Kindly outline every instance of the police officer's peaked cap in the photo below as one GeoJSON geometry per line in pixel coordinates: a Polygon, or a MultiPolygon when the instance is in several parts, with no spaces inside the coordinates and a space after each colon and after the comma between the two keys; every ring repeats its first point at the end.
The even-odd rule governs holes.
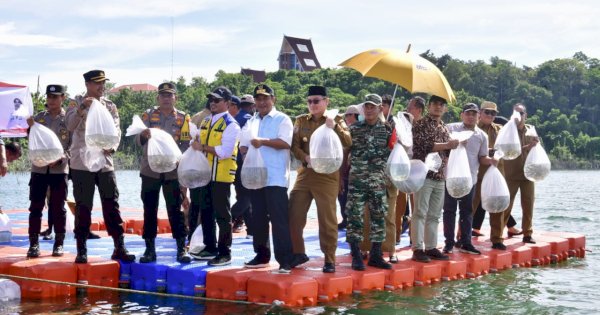
{"type": "Polygon", "coordinates": [[[207,95],[208,98],[215,98],[220,99],[231,100],[232,94],[232,93],[227,87],[221,86],[220,86],[207,95]]]}
{"type": "Polygon", "coordinates": [[[46,86],[46,94],[61,95],[65,94],[66,90],[66,87],[62,85],[55,84],[51,84],[46,86]]]}
{"type": "Polygon", "coordinates": [[[174,83],[170,82],[163,82],[165,83],[161,83],[158,87],[158,93],[169,93],[176,94],[176,86],[174,83]]]}
{"type": "Polygon", "coordinates": [[[327,89],[323,86],[318,86],[314,85],[316,86],[309,86],[307,96],[312,96],[317,95],[327,97],[327,89]]]}
{"type": "Polygon", "coordinates": [[[85,80],[85,82],[91,82],[89,81],[98,82],[108,81],[109,79],[105,77],[105,72],[102,70],[91,70],[83,74],[83,76],[85,80]]]}

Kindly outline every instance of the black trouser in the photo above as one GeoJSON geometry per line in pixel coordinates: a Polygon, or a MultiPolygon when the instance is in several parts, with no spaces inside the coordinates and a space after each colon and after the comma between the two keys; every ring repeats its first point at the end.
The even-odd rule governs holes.
{"type": "Polygon", "coordinates": [[[445,239],[445,243],[450,246],[454,246],[456,244],[455,239],[456,212],[457,204],[459,209],[459,219],[460,237],[458,240],[458,244],[463,245],[471,245],[472,225],[472,202],[475,191],[475,186],[473,186],[470,192],[466,195],[460,198],[452,198],[446,188],[443,209],[443,226],[445,239]]]}
{"type": "MultiPolygon", "coordinates": [[[[482,207],[482,203],[480,202],[473,216],[472,228],[478,230],[482,229],[481,228],[487,211],[485,211],[482,207]]],[[[512,215],[510,215],[508,220],[507,227],[511,228],[517,225],[517,223],[515,219],[514,219],[512,215]]]]}
{"type": "Polygon", "coordinates": [[[141,197],[144,207],[144,228],[142,237],[145,239],[152,239],[157,237],[157,216],[159,201],[159,193],[162,186],[162,188],[173,239],[185,238],[187,234],[185,227],[183,214],[181,211],[181,203],[182,201],[179,182],[177,179],[169,180],[164,179],[164,175],[162,173],[161,178],[157,179],[142,175],[139,176],[142,178],[141,197]]]}
{"type": "Polygon", "coordinates": [[[343,222],[347,222],[346,205],[348,197],[348,187],[349,183],[348,178],[344,178],[346,179],[342,179],[343,191],[338,192],[338,201],[340,205],[340,209],[343,220],[343,222]]]}
{"type": "Polygon", "coordinates": [[[123,221],[120,214],[118,199],[119,195],[114,171],[104,172],[93,172],[71,169],[71,176],[73,183],[73,193],[76,203],[75,226],[75,235],[77,238],[84,237],[86,240],[89,234],[91,223],[91,213],[93,206],[93,198],[95,190],[95,186],[98,186],[100,197],[103,215],[108,234],[114,237],[118,237],[124,233],[123,225],[123,221]]]}
{"type": "Polygon", "coordinates": [[[250,198],[251,191],[244,187],[241,182],[241,170],[243,163],[238,161],[238,166],[236,172],[236,176],[234,181],[234,185],[236,194],[236,201],[231,210],[232,218],[235,219],[242,216],[247,227],[247,235],[253,235],[252,219],[252,210],[250,198]]]}
{"type": "Polygon", "coordinates": [[[198,213],[200,213],[203,236],[203,242],[206,246],[206,250],[215,251],[213,250],[218,249],[220,255],[230,255],[230,249],[232,242],[232,221],[230,205],[230,189],[231,183],[213,182],[211,181],[207,186],[191,189],[190,194],[191,203],[189,212],[190,234],[193,234],[198,217],[198,213]],[[216,223],[219,227],[218,247],[217,242],[216,235],[216,223]]]}
{"type": "Polygon", "coordinates": [[[42,212],[48,195],[48,221],[54,225],[54,229],[56,233],[65,233],[66,213],[64,206],[67,195],[67,174],[47,174],[31,173],[31,178],[29,183],[30,189],[30,204],[29,225],[28,234],[39,234],[41,229],[41,224],[42,212]]]}
{"type": "Polygon", "coordinates": [[[291,240],[289,227],[288,200],[287,187],[269,186],[256,190],[252,190],[251,198],[253,213],[252,219],[254,228],[253,243],[254,250],[260,258],[266,260],[270,259],[269,222],[270,220],[272,229],[275,258],[280,265],[285,264],[289,264],[292,254],[291,240]]]}

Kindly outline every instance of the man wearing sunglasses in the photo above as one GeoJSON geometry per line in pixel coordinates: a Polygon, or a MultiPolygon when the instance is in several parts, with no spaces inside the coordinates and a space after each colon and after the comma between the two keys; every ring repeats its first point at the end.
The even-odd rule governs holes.
{"type": "Polygon", "coordinates": [[[294,127],[291,149],[293,155],[302,162],[302,166],[298,170],[296,181],[290,195],[290,228],[293,251],[292,268],[307,262],[309,258],[305,253],[303,230],[306,225],[307,214],[311,203],[314,199],[317,205],[317,209],[319,228],[320,247],[325,256],[325,263],[322,272],[329,273],[335,272],[335,252],[337,248],[337,241],[338,235],[336,209],[336,199],[339,189],[339,169],[330,174],[319,174],[311,168],[309,150],[311,136],[316,129],[324,124],[338,135],[344,148],[348,148],[351,144],[351,137],[343,116],[329,117],[323,116],[329,104],[329,100],[326,88],[322,86],[310,86],[308,90],[307,99],[309,113],[297,117],[294,127]]]}
{"type": "MultiPolygon", "coordinates": [[[[497,105],[489,101],[484,101],[481,105],[480,119],[477,126],[486,133],[488,137],[488,145],[489,149],[488,156],[493,158],[494,152],[494,147],[497,135],[502,126],[501,124],[493,123],[498,114],[497,105]]],[[[480,231],[486,212],[482,207],[481,202],[481,184],[484,176],[490,165],[481,164],[478,173],[476,191],[473,200],[473,225],[472,236],[483,236],[480,231]]],[[[491,234],[490,239],[497,249],[505,249],[502,244],[503,216],[504,212],[490,214],[490,218],[491,234]]],[[[510,214],[508,220],[508,229],[509,237],[522,234],[516,227],[516,222],[510,214]]],[[[497,166],[500,172],[504,175],[504,160],[501,159],[497,166]]]]}
{"type": "Polygon", "coordinates": [[[190,190],[191,202],[189,218],[190,228],[197,222],[198,212],[200,213],[205,249],[193,257],[203,259],[209,259],[208,265],[216,266],[227,265],[231,263],[232,225],[232,220],[230,202],[231,185],[234,181],[237,168],[236,160],[238,151],[238,143],[240,132],[239,124],[228,111],[229,103],[232,97],[232,93],[228,88],[220,86],[207,95],[210,105],[211,115],[207,117],[201,122],[199,138],[195,139],[192,144],[193,149],[204,152],[211,167],[212,175],[210,183],[206,186],[190,190]],[[219,234],[217,243],[215,220],[219,227],[219,234]]]}

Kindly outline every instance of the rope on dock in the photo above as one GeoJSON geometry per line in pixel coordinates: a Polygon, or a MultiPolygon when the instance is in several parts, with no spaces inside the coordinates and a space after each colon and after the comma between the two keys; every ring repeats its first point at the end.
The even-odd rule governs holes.
{"type": "Polygon", "coordinates": [[[5,277],[5,278],[21,280],[34,281],[42,282],[61,285],[68,285],[76,287],[89,288],[119,292],[151,295],[163,297],[170,297],[205,301],[216,302],[225,302],[229,303],[251,305],[268,306],[272,306],[272,304],[256,302],[252,302],[239,300],[232,300],[220,299],[196,296],[192,296],[177,294],[154,292],[130,289],[109,287],[88,284],[76,283],[61,281],[28,277],[5,274],[0,274],[0,278],[5,277]]]}

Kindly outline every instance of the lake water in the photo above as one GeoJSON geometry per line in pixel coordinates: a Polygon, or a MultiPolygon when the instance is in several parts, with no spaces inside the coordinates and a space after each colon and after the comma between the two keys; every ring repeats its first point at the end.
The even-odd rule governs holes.
{"type": "MultiPolygon", "coordinates": [[[[433,313],[450,314],[591,314],[600,312],[600,291],[596,286],[600,277],[600,208],[599,203],[600,171],[553,171],[546,180],[536,185],[536,204],[534,212],[534,230],[557,231],[582,233],[586,235],[588,252],[585,259],[570,259],[566,262],[547,267],[521,268],[468,280],[446,282],[428,287],[417,287],[401,291],[368,293],[361,296],[352,296],[316,307],[297,309],[243,305],[215,302],[204,303],[185,299],[168,299],[128,294],[105,293],[100,296],[72,297],[38,302],[29,302],[5,307],[4,311],[22,314],[37,314],[42,312],[101,314],[120,313],[143,314],[222,314],[226,313],[241,314],[269,313],[274,314],[425,314],[433,313]]],[[[28,174],[10,174],[0,180],[0,202],[4,209],[28,208],[28,174]]],[[[137,171],[118,171],[117,175],[122,207],[141,208],[140,193],[140,181],[137,171]]],[[[520,206],[512,211],[520,225],[520,206]]],[[[309,212],[310,217],[316,217],[314,209],[309,212]]]]}

